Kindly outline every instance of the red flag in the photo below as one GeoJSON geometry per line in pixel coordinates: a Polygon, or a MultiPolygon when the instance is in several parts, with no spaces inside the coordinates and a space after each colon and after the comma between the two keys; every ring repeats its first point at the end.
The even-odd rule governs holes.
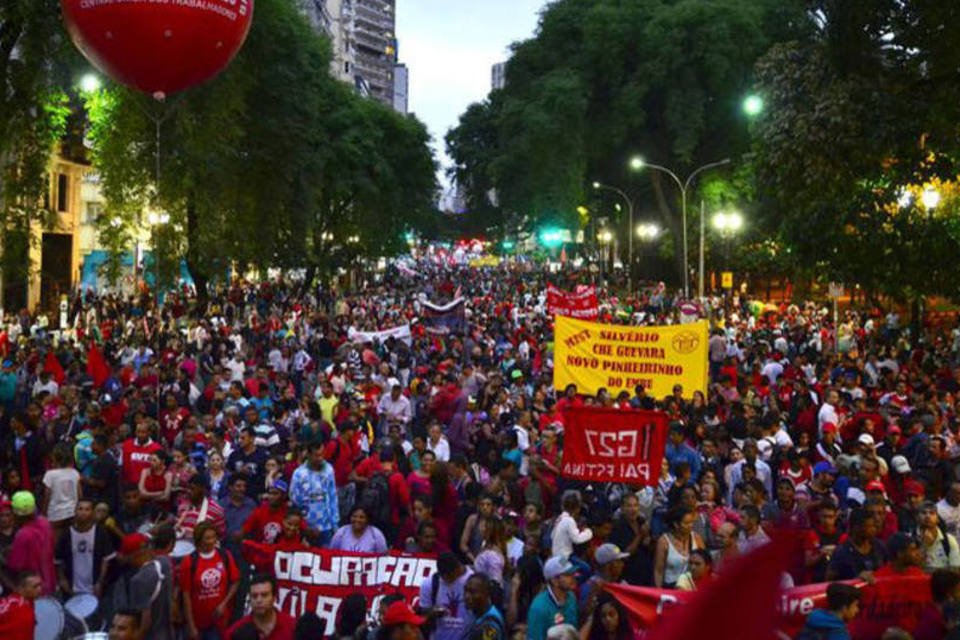
{"type": "Polygon", "coordinates": [[[57,357],[52,351],[48,351],[46,357],[43,369],[44,372],[50,373],[53,378],[57,383],[59,385],[63,384],[65,377],[65,373],[57,357]]]}
{"type": "Polygon", "coordinates": [[[110,368],[102,354],[95,344],[91,343],[87,356],[87,373],[91,376],[96,387],[100,387],[106,382],[110,375],[110,368]]]}
{"type": "Polygon", "coordinates": [[[787,568],[797,540],[788,532],[781,532],[771,543],[737,559],[724,567],[717,580],[695,593],[683,607],[682,614],[666,616],[647,636],[648,640],[665,640],[708,637],[712,640],[741,640],[745,638],[775,638],[779,620],[778,604],[780,596],[781,573],[787,568]]]}

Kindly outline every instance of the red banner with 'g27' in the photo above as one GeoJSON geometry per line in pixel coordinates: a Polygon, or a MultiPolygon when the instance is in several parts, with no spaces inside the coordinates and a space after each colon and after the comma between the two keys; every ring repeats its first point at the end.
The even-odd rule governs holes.
{"type": "Polygon", "coordinates": [[[611,482],[650,486],[657,485],[665,449],[668,420],[667,415],[659,411],[625,410],[583,406],[569,408],[564,413],[564,445],[561,472],[564,477],[593,482],[611,482]]]}

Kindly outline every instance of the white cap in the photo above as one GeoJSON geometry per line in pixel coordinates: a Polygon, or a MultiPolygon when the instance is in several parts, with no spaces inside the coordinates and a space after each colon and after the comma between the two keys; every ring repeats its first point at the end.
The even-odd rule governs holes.
{"type": "Polygon", "coordinates": [[[550,580],[569,573],[574,573],[576,568],[569,560],[566,556],[552,556],[544,565],[543,572],[545,580],[550,580]]]}
{"type": "Polygon", "coordinates": [[[891,465],[893,469],[899,473],[903,474],[911,472],[911,468],[907,458],[901,455],[896,455],[891,460],[891,465]]]}
{"type": "Polygon", "coordinates": [[[874,446],[875,442],[872,436],[867,433],[862,433],[858,438],[858,442],[871,447],[874,446]]]}

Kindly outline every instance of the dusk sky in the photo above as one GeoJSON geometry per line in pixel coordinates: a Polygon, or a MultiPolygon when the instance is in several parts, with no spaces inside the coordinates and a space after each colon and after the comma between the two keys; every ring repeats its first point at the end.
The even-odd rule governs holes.
{"type": "Polygon", "coordinates": [[[470,103],[484,99],[490,89],[491,65],[508,59],[508,46],[513,42],[531,37],[535,29],[539,10],[547,4],[546,0],[398,0],[396,33],[399,40],[399,60],[410,68],[409,109],[428,125],[441,163],[448,163],[443,152],[443,137],[448,129],[455,125],[459,116],[470,103]]]}

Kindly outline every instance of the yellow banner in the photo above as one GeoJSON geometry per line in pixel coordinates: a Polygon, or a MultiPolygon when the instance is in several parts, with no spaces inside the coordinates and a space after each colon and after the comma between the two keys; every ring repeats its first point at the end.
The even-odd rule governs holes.
{"type": "Polygon", "coordinates": [[[500,264],[500,257],[493,255],[488,255],[477,258],[471,259],[468,264],[470,268],[495,267],[500,264]]]}
{"type": "Polygon", "coordinates": [[[605,388],[614,396],[624,389],[632,394],[637,385],[643,386],[651,397],[659,399],[672,394],[674,385],[679,384],[683,386],[683,396],[689,398],[697,390],[706,393],[708,378],[708,326],[706,321],[674,326],[636,327],[601,324],[557,316],[555,322],[554,387],[562,391],[568,384],[576,384],[579,393],[594,394],[601,388],[605,388]]]}

